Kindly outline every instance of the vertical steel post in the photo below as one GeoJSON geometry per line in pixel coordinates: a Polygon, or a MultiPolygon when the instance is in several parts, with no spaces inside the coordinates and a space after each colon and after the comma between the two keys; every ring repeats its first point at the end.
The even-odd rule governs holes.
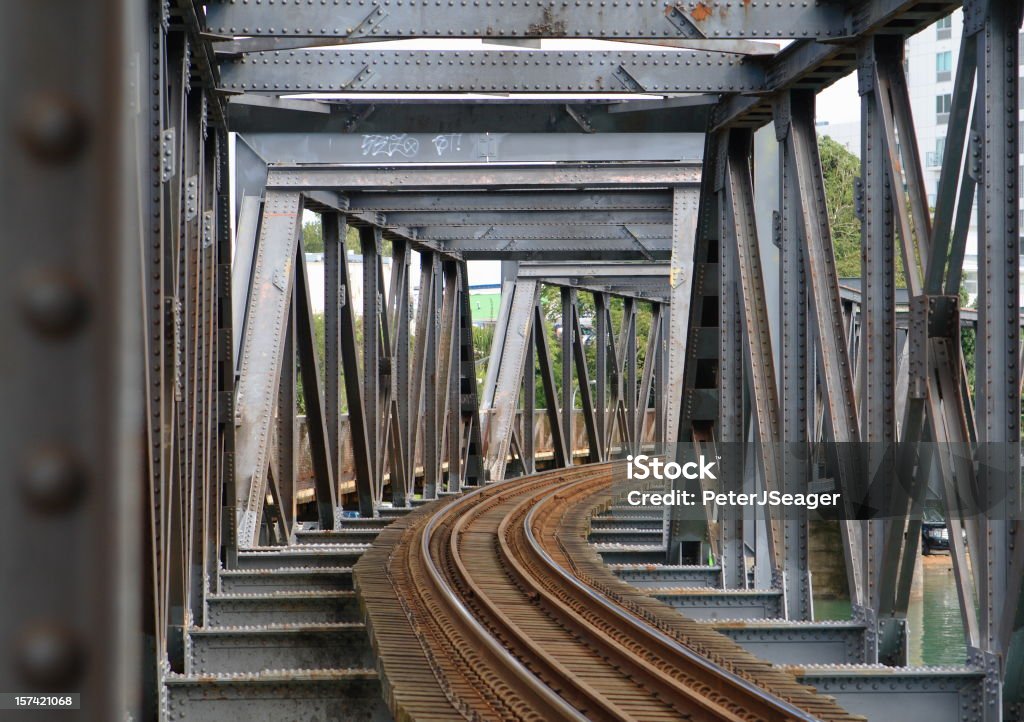
{"type": "Polygon", "coordinates": [[[356,338],[355,312],[352,302],[352,287],[347,257],[344,251],[345,223],[341,214],[332,214],[323,215],[325,230],[325,242],[334,242],[342,244],[338,257],[338,285],[340,312],[338,325],[340,340],[341,363],[348,414],[352,451],[356,477],[356,487],[359,512],[363,517],[373,517],[376,509],[374,492],[373,459],[370,455],[368,437],[374,428],[369,426],[365,417],[358,365],[359,350],[356,338]]]}
{"type": "Polygon", "coordinates": [[[373,227],[360,227],[359,234],[363,265],[363,307],[362,312],[363,334],[363,400],[371,467],[373,474],[374,501],[378,503],[382,490],[382,455],[380,446],[381,418],[380,395],[381,330],[380,321],[381,289],[379,284],[381,240],[380,230],[373,227]]]}
{"type": "MultiPolygon", "coordinates": [[[[1024,530],[1020,525],[1020,335],[1019,309],[1020,259],[1018,149],[1018,31],[1021,21],[1020,1],[997,2],[989,0],[978,40],[978,89],[974,111],[980,135],[981,179],[978,185],[978,263],[979,279],[977,351],[977,420],[980,448],[979,483],[988,511],[981,519],[981,545],[971,551],[975,568],[979,569],[979,630],[984,651],[1003,654],[1008,668],[1023,678],[1024,648],[1020,609],[1024,567],[1024,530]]],[[[1024,690],[1007,686],[1007,705],[1015,705],[1024,698],[1024,690]]]]}
{"type": "MultiPolygon", "coordinates": [[[[773,355],[768,321],[763,303],[764,288],[755,223],[750,159],[752,136],[749,131],[733,129],[729,133],[725,174],[726,222],[723,229],[723,243],[733,243],[737,249],[743,325],[747,346],[747,357],[744,361],[749,369],[756,436],[761,456],[761,469],[766,490],[778,490],[781,483],[778,444],[780,437],[779,406],[773,355]]],[[[773,511],[766,507],[769,513],[767,528],[768,561],[774,583],[781,571],[781,530],[773,511]]]]}
{"type": "Polygon", "coordinates": [[[595,411],[600,442],[602,460],[607,460],[609,456],[606,433],[607,406],[608,348],[608,334],[609,330],[607,319],[608,295],[603,292],[595,292],[594,296],[595,314],[596,378],[596,387],[595,391],[596,403],[595,411]]]}
{"type": "Polygon", "coordinates": [[[566,439],[569,456],[567,465],[571,466],[574,462],[575,441],[574,436],[574,409],[572,346],[572,309],[575,299],[571,289],[562,286],[559,290],[561,305],[561,325],[560,348],[561,370],[561,404],[562,428],[566,439]]]}
{"type": "Polygon", "coordinates": [[[324,214],[321,219],[324,244],[324,307],[325,413],[327,424],[328,441],[332,463],[336,476],[340,476],[342,458],[340,444],[342,423],[341,364],[341,346],[340,325],[343,292],[340,281],[340,267],[346,252],[345,244],[346,228],[344,216],[340,214],[324,214]]]}
{"type": "MultiPolygon", "coordinates": [[[[733,234],[728,230],[729,218],[725,187],[725,169],[729,138],[729,132],[719,135],[716,141],[717,157],[705,159],[705,172],[713,176],[712,186],[718,197],[717,235],[719,239],[719,273],[720,313],[719,324],[719,420],[718,439],[723,445],[723,488],[738,490],[742,488],[741,477],[744,470],[742,455],[736,451],[742,449],[745,441],[744,420],[744,383],[743,326],[739,290],[739,262],[733,234]]],[[[746,575],[743,546],[743,517],[731,506],[722,511],[720,523],[720,563],[722,570],[722,583],[724,588],[742,588],[746,586],[746,575]]]]}
{"type": "Polygon", "coordinates": [[[623,322],[625,326],[624,330],[626,337],[620,345],[623,354],[620,359],[626,370],[626,426],[631,451],[636,455],[640,450],[640,441],[637,429],[637,315],[636,301],[631,298],[625,298],[623,302],[623,322]]]}
{"type": "Polygon", "coordinates": [[[288,316],[281,376],[277,399],[276,448],[276,467],[274,471],[274,479],[281,505],[282,522],[287,528],[282,530],[286,536],[290,533],[291,524],[294,519],[294,486],[296,474],[297,448],[296,418],[297,408],[296,326],[297,322],[296,302],[293,297],[288,316]]]}
{"type": "MultiPolygon", "coordinates": [[[[776,229],[781,253],[782,368],[781,393],[783,455],[782,459],[784,483],[787,492],[799,493],[807,489],[810,482],[811,463],[808,444],[808,347],[807,336],[808,310],[799,189],[796,182],[796,171],[785,148],[788,142],[790,105],[788,95],[777,100],[775,111],[776,138],[783,146],[779,155],[779,223],[776,229]]],[[[813,620],[813,603],[809,564],[809,532],[806,514],[794,511],[784,520],[784,584],[787,618],[794,620],[813,620]]]]}

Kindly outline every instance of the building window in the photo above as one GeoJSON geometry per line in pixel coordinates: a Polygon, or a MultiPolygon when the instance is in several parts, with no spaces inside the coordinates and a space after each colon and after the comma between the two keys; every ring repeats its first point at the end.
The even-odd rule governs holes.
{"type": "Polygon", "coordinates": [[[935,25],[938,40],[951,39],[952,20],[951,16],[947,16],[937,21],[935,25]]]}
{"type": "Polygon", "coordinates": [[[936,54],[936,62],[937,82],[948,81],[951,79],[952,65],[952,51],[944,51],[936,54]]]}
{"type": "Polygon", "coordinates": [[[943,159],[946,139],[945,137],[936,138],[936,143],[935,150],[927,153],[926,156],[926,165],[929,167],[941,167],[943,159]]]}
{"type": "Polygon", "coordinates": [[[951,107],[952,94],[944,94],[936,96],[936,120],[937,124],[948,124],[951,107]]]}

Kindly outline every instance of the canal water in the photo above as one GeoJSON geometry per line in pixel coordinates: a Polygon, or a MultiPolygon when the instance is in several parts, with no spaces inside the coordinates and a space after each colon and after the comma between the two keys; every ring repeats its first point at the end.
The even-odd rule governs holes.
{"type": "MultiPolygon", "coordinates": [[[[951,559],[947,553],[920,557],[912,588],[907,620],[909,631],[909,661],[911,665],[956,665],[965,663],[966,655],[962,625],[953,574],[951,559]]],[[[815,599],[815,615],[817,619],[850,619],[850,605],[848,600],[815,599]]]]}

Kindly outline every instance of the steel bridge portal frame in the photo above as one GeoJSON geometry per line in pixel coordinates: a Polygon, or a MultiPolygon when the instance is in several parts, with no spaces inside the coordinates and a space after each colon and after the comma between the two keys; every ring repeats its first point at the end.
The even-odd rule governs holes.
{"type": "MultiPolygon", "coordinates": [[[[4,438],[23,493],[6,508],[5,567],[23,569],[26,537],[46,574],[24,573],[3,623],[10,677],[34,689],[74,686],[88,693],[93,718],[157,717],[159,675],[184,668],[187,628],[205,621],[204,596],[239,546],[254,542],[264,508],[275,509],[278,530],[294,523],[288,477],[297,363],[310,413],[320,523],[329,527],[337,509],[339,377],[361,425],[360,503],[370,513],[383,490],[382,449],[395,445],[390,488],[408,497],[417,441],[396,379],[354,370],[405,367],[403,298],[411,246],[432,257],[421,283],[430,296],[408,368],[432,413],[423,419],[435,489],[440,490],[444,431],[465,478],[483,474],[483,437],[475,395],[464,262],[476,239],[382,224],[345,206],[341,190],[382,174],[369,169],[271,168],[256,201],[242,196],[236,229],[257,239],[246,279],[233,270],[228,150],[232,116],[260,130],[276,123],[390,133],[443,133],[453,117],[465,120],[464,131],[681,129],[668,120],[677,109],[709,122],[703,173],[674,166],[603,164],[551,171],[565,187],[664,187],[701,182],[700,198],[681,199],[649,238],[628,232],[636,222],[593,224],[579,242],[633,260],[671,260],[667,376],[683,378],[681,399],[667,399],[665,437],[709,443],[758,440],[746,476],[768,486],[811,484],[810,469],[778,460],[773,442],[829,441],[976,444],[982,464],[910,455],[903,462],[931,470],[943,495],[970,662],[989,675],[980,720],[1024,716],[1024,547],[1019,513],[1020,364],[1017,91],[1020,0],[965,1],[965,23],[936,212],[928,208],[902,64],[902,38],[961,5],[955,2],[750,3],[743,13],[705,13],[696,2],[663,7],[625,1],[602,13],[536,3],[483,22],[479,5],[465,1],[456,14],[425,13],[421,3],[341,9],[329,19],[312,3],[151,2],[143,18],[136,3],[109,1],[96,8],[19,4],[5,27],[7,68],[31,63],[35,73],[5,77],[4,174],[17,180],[6,200],[22,238],[35,233],[18,218],[42,224],[48,244],[4,243],[2,267],[17,301],[5,306],[19,382],[6,407],[18,421],[4,438]],[[862,101],[863,294],[857,339],[849,338],[826,223],[813,125],[815,92],[855,69],[862,101]],[[343,217],[359,226],[366,287],[377,302],[358,346],[348,297],[330,298],[328,385],[320,391],[298,226],[304,206],[324,214],[332,289],[348,288],[343,217]],[[372,102],[331,105],[272,95],[380,91],[522,93],[567,91],[712,95],[644,102],[643,109],[570,102],[517,103],[501,110],[417,104],[384,114],[372,102]],[[367,46],[335,58],[308,46],[400,37],[569,37],[654,41],[666,50],[591,52],[379,51],[367,46]],[[779,145],[778,213],[783,319],[780,343],[770,335],[763,304],[766,264],[754,217],[767,189],[753,183],[752,132],[771,122],[779,145]],[[965,392],[957,300],[970,210],[977,199],[980,278],[976,397],[965,392]],[[906,363],[893,340],[894,257],[898,250],[911,293],[906,363]],[[966,480],[1002,504],[992,515],[972,517],[959,510],[951,482],[966,480]],[[381,301],[380,246],[387,239],[398,249],[388,304],[381,301]],[[753,38],[799,39],[767,58],[753,38]],[[133,465],[127,439],[141,440],[142,460],[133,465]],[[141,619],[146,643],[130,643],[135,619],[141,619]],[[65,216],[51,212],[55,188],[63,200],[65,216]],[[247,93],[227,103],[223,91],[247,93]]],[[[877,626],[878,658],[896,662],[916,550],[915,495],[907,495],[905,516],[842,525],[849,584],[859,615],[877,626]]],[[[790,619],[810,614],[805,525],[799,520],[765,519],[760,565],[768,584],[782,587],[790,619]]],[[[728,585],[746,584],[742,520],[724,519],[714,540],[728,585]]],[[[615,412],[632,443],[644,399],[625,393],[615,412]]],[[[600,397],[584,421],[595,448],[608,455],[600,397]]],[[[421,187],[467,186],[456,168],[422,172],[421,187]]],[[[513,166],[471,181],[512,190],[524,175],[513,166]]],[[[615,371],[637,351],[629,330],[609,348],[615,371]]],[[[518,319],[539,319],[526,276],[518,319]]],[[[672,520],[675,542],[707,533],[684,520],[672,520]]],[[[564,326],[579,331],[570,290],[561,293],[564,326]]],[[[858,479],[857,469],[831,460],[833,484],[858,479]]],[[[656,365],[637,382],[626,363],[626,386],[644,388],[660,374],[656,365]]],[[[530,253],[557,253],[556,238],[532,238],[530,253]]],[[[563,334],[563,354],[578,359],[578,333],[563,334]]],[[[559,448],[568,456],[564,397],[559,448]]]]}

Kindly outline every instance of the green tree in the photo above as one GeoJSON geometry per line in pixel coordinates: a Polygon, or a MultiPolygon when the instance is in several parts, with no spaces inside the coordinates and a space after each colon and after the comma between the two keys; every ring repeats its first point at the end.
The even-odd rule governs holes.
{"type": "MultiPolygon", "coordinates": [[[[841,278],[857,278],[861,277],[862,247],[862,235],[861,220],[857,217],[854,193],[856,181],[861,176],[861,161],[842,145],[828,136],[820,136],[818,144],[825,190],[827,215],[832,238],[837,274],[841,278]]],[[[895,280],[897,288],[905,288],[906,284],[901,255],[896,250],[895,265],[895,280]]]]}
{"type": "MultiPolygon", "coordinates": [[[[324,249],[323,227],[320,215],[316,214],[314,221],[304,223],[302,229],[304,250],[308,253],[322,253],[324,249]]],[[[358,229],[353,226],[347,226],[345,244],[347,251],[357,254],[361,252],[358,229]]],[[[390,253],[389,243],[385,248],[385,255],[390,253]]]]}
{"type": "Polygon", "coordinates": [[[859,159],[831,137],[819,137],[819,151],[825,190],[827,214],[835,256],[838,277],[861,277],[861,223],[856,214],[854,194],[856,179],[860,176],[861,168],[859,159]]]}

